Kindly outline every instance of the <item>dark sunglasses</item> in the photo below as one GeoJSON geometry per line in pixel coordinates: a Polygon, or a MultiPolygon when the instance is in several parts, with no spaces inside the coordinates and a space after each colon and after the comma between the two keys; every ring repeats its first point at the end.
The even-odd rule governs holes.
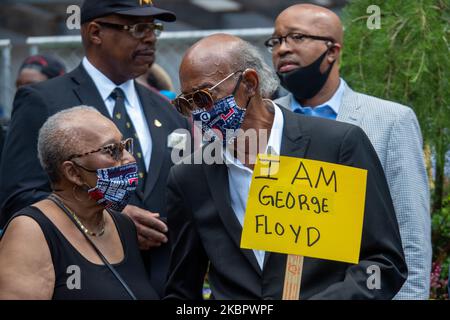
{"type": "Polygon", "coordinates": [[[158,37],[164,29],[163,25],[160,23],[139,23],[132,25],[125,25],[107,22],[99,21],[93,21],[102,26],[120,30],[128,31],[134,38],[139,39],[144,38],[147,32],[151,32],[155,34],[156,37],[158,37]]]}
{"type": "Polygon", "coordinates": [[[68,161],[72,160],[73,159],[83,157],[88,155],[91,154],[99,152],[105,152],[109,154],[115,161],[117,161],[121,160],[123,154],[123,150],[125,150],[131,154],[133,154],[133,138],[129,138],[127,139],[122,141],[118,143],[115,143],[107,145],[95,150],[81,154],[75,154],[70,156],[67,160],[68,161]]]}
{"type": "MultiPolygon", "coordinates": [[[[176,98],[172,102],[178,111],[185,116],[190,116],[195,107],[198,108],[203,108],[209,110],[213,107],[214,103],[214,99],[212,93],[213,90],[237,73],[240,72],[243,72],[243,70],[239,70],[230,74],[226,77],[210,88],[200,89],[193,92],[189,94],[181,94],[176,98]]],[[[234,95],[239,87],[239,85],[242,80],[242,73],[241,74],[233,90],[232,95],[234,95]]]]}

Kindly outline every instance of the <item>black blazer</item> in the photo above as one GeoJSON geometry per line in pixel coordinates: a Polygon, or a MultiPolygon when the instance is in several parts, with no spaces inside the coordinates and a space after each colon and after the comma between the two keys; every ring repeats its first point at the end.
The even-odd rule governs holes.
{"type": "MultiPolygon", "coordinates": [[[[234,213],[230,203],[227,168],[225,164],[201,165],[178,164],[171,169],[168,184],[168,210],[169,236],[173,246],[165,295],[169,299],[201,299],[203,279],[209,266],[209,278],[213,299],[281,299],[287,255],[266,252],[263,271],[262,272],[252,251],[239,248],[242,229],[234,213]]],[[[367,169],[368,173],[365,212],[359,264],[355,265],[305,257],[301,287],[301,299],[391,299],[399,290],[406,279],[407,270],[397,222],[388,187],[380,162],[368,138],[360,128],[344,123],[298,115],[281,108],[285,119],[282,140],[281,155],[325,161],[367,169]],[[381,290],[369,290],[366,285],[368,277],[367,267],[374,264],[381,268],[381,290]]]]}
{"type": "MultiPolygon", "coordinates": [[[[106,107],[93,81],[81,65],[73,71],[63,76],[30,86],[19,89],[15,97],[11,121],[2,156],[0,168],[0,200],[1,206],[0,229],[13,214],[21,209],[47,197],[51,189],[47,175],[40,166],[37,156],[37,143],[38,131],[48,117],[64,109],[80,105],[92,106],[98,109],[104,116],[109,117],[106,107]]],[[[167,146],[167,136],[173,131],[179,128],[189,129],[189,122],[180,115],[169,102],[155,93],[136,83],[136,89],[149,127],[152,140],[152,152],[149,170],[143,194],[136,193],[130,203],[151,211],[160,213],[162,217],[166,217],[165,204],[165,187],[168,174],[172,163],[170,159],[171,150],[167,146]],[[154,123],[157,118],[162,125],[158,128],[154,123]]],[[[163,245],[162,249],[151,250],[152,256],[161,261],[155,268],[165,270],[170,250],[163,245]]],[[[161,294],[165,275],[157,272],[155,287],[161,294]]]]}

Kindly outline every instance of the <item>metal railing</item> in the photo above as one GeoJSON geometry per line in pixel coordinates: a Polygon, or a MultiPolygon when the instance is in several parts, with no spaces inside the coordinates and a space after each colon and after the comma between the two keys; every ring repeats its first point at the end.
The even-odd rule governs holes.
{"type": "MultiPolygon", "coordinates": [[[[236,29],[195,31],[165,32],[158,38],[157,47],[156,62],[160,65],[167,71],[173,82],[176,91],[179,91],[178,69],[183,55],[190,46],[200,39],[209,35],[217,33],[225,33],[241,37],[261,49],[262,54],[268,63],[271,64],[271,59],[270,55],[264,47],[264,42],[272,33],[273,28],[255,28],[251,29],[236,29]]],[[[55,56],[65,63],[67,70],[71,70],[78,66],[84,54],[81,41],[81,36],[49,36],[45,37],[28,37],[25,44],[29,47],[29,54],[47,53],[55,56]]],[[[11,57],[12,47],[10,40],[0,40],[0,48],[2,56],[0,63],[0,103],[4,108],[5,114],[8,118],[10,114],[15,86],[12,77],[12,61],[11,57]]]]}
{"type": "Polygon", "coordinates": [[[0,73],[1,71],[0,80],[0,104],[4,109],[5,115],[0,114],[0,117],[9,115],[11,110],[13,90],[12,70],[11,55],[11,42],[9,39],[0,40],[1,59],[0,66],[0,73]]]}
{"type": "MultiPolygon", "coordinates": [[[[257,28],[255,29],[239,29],[217,30],[195,31],[165,32],[158,38],[157,47],[156,63],[160,65],[167,71],[171,78],[177,91],[179,90],[178,69],[184,52],[193,44],[200,39],[206,36],[217,33],[225,33],[241,37],[260,48],[267,62],[271,63],[270,56],[262,43],[272,34],[272,28],[257,28]]],[[[75,68],[80,62],[84,54],[81,44],[81,36],[58,36],[56,37],[31,37],[27,39],[27,44],[30,48],[30,54],[44,53],[50,53],[60,58],[66,65],[69,70],[75,68]]]]}

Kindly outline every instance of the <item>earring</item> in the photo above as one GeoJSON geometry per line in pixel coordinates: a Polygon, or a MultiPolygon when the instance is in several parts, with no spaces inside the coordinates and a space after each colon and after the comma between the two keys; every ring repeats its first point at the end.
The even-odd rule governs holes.
{"type": "Polygon", "coordinates": [[[76,194],[76,189],[79,187],[76,185],[74,185],[72,189],[72,195],[75,200],[79,202],[85,202],[90,200],[89,195],[88,198],[86,200],[82,200],[77,197],[76,194]]]}

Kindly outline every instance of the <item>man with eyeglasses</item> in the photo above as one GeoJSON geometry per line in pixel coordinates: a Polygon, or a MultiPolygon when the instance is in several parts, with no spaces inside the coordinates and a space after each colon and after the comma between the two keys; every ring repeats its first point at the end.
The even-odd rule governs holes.
{"type": "Polygon", "coordinates": [[[204,134],[205,145],[190,158],[172,167],[168,181],[168,214],[169,238],[173,246],[165,294],[166,299],[201,299],[203,281],[207,271],[213,299],[281,299],[282,295],[287,255],[239,248],[256,154],[261,153],[319,160],[367,169],[367,193],[359,264],[350,264],[311,258],[304,259],[300,299],[391,299],[406,279],[407,272],[397,224],[387,184],[377,156],[364,132],[356,126],[328,120],[301,116],[278,106],[273,101],[263,98],[271,96],[278,86],[276,78],[255,47],[240,38],[224,34],[215,34],[199,41],[188,50],[182,60],[179,73],[182,93],[175,101],[178,110],[185,115],[191,115],[204,134]],[[381,290],[370,290],[367,285],[367,267],[377,265],[381,272],[381,290]],[[199,158],[205,159],[201,163],[195,162],[199,158]]]}
{"type": "Polygon", "coordinates": [[[135,82],[135,78],[145,73],[155,60],[155,46],[157,37],[164,28],[159,21],[173,22],[176,18],[174,13],[158,8],[150,1],[128,0],[86,0],[81,9],[81,36],[86,55],[76,69],[65,75],[43,83],[21,88],[16,95],[9,134],[6,141],[0,170],[1,184],[0,200],[2,209],[0,228],[17,211],[46,197],[51,190],[47,176],[39,164],[36,154],[36,141],[39,129],[49,116],[61,110],[77,105],[87,105],[95,107],[104,115],[112,119],[121,132],[124,139],[134,138],[134,153],[139,169],[139,185],[130,202],[123,212],[131,217],[136,224],[140,244],[153,287],[161,294],[164,283],[170,249],[167,244],[165,217],[165,186],[168,173],[171,166],[168,136],[176,129],[189,127],[188,121],[178,114],[166,99],[135,82]]]}
{"type": "Polygon", "coordinates": [[[429,191],[422,147],[422,138],[419,125],[413,110],[403,105],[354,92],[340,76],[339,71],[340,54],[343,46],[343,28],[339,17],[331,11],[323,7],[307,4],[298,4],[290,7],[280,13],[275,22],[274,35],[264,43],[272,53],[273,63],[282,85],[291,93],[275,101],[280,105],[294,112],[309,116],[326,118],[346,122],[360,126],[369,137],[382,163],[391,193],[399,225],[408,267],[408,280],[395,299],[428,299],[431,267],[431,233],[429,209],[429,191]]]}

